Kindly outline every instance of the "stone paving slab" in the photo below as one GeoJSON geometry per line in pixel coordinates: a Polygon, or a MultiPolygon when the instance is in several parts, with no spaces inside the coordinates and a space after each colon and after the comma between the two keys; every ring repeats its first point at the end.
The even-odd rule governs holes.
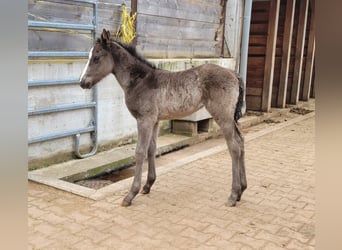
{"type": "Polygon", "coordinates": [[[266,134],[266,133],[246,142],[246,163],[248,187],[237,207],[225,207],[230,189],[231,177],[231,160],[226,150],[213,153],[160,173],[161,169],[157,169],[158,178],[150,194],[137,196],[131,207],[124,208],[119,205],[127,190],[123,189],[117,190],[100,200],[95,201],[32,182],[28,183],[28,249],[202,249],[315,249],[315,200],[314,191],[315,187],[314,150],[314,114],[310,114],[301,119],[266,134]]]}

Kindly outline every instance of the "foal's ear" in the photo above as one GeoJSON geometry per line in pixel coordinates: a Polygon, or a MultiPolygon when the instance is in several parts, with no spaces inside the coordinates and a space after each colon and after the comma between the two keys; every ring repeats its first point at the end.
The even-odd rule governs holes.
{"type": "Polygon", "coordinates": [[[104,28],[103,31],[101,35],[101,40],[103,44],[107,46],[108,44],[109,46],[110,40],[110,32],[105,30],[104,28]]]}

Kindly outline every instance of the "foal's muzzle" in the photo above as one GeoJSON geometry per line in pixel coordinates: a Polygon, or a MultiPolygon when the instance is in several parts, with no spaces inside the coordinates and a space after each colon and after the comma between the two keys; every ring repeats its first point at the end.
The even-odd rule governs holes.
{"type": "Polygon", "coordinates": [[[92,83],[89,78],[84,78],[86,79],[81,79],[80,84],[81,88],[86,89],[90,89],[92,87],[92,83]]]}

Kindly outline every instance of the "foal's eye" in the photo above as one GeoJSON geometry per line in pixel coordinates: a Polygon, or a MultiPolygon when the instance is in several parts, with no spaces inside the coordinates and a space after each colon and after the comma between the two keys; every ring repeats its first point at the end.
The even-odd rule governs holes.
{"type": "Polygon", "coordinates": [[[97,64],[99,61],[99,56],[98,58],[97,56],[93,58],[93,63],[97,64]]]}

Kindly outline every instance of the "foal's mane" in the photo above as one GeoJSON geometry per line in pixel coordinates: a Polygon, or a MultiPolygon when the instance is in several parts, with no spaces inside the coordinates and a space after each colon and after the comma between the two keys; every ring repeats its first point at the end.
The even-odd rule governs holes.
{"type": "Polygon", "coordinates": [[[131,55],[137,59],[144,64],[153,69],[156,69],[156,66],[152,63],[148,61],[140,54],[136,51],[136,48],[130,45],[127,45],[120,42],[112,39],[112,43],[113,42],[119,45],[124,49],[131,55]]]}

